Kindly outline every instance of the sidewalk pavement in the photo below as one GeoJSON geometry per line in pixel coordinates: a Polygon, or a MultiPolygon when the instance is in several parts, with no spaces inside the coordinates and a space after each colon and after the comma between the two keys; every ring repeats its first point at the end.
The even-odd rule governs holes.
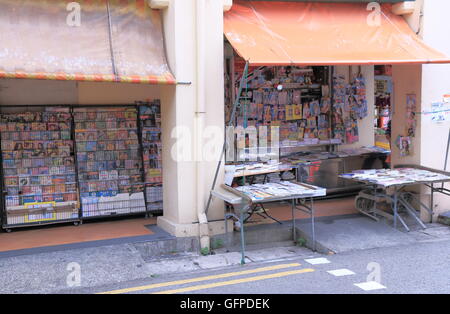
{"type": "MultiPolygon", "coordinates": [[[[70,250],[5,258],[0,258],[0,268],[1,278],[0,293],[69,293],[81,288],[95,287],[141,279],[153,278],[172,273],[184,273],[194,271],[216,269],[240,264],[241,256],[239,252],[224,252],[213,255],[203,256],[190,252],[177,252],[146,261],[133,243],[118,245],[70,250]],[[74,271],[79,269],[81,286],[71,287],[74,271]]],[[[246,263],[269,262],[286,258],[305,257],[310,257],[315,255],[311,250],[301,247],[290,246],[293,242],[283,242],[274,247],[261,249],[256,246],[248,247],[246,263]]]]}

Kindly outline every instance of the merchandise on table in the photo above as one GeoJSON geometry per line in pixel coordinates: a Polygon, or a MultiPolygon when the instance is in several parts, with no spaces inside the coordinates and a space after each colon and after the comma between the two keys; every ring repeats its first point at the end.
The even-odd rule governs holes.
{"type": "Polygon", "coordinates": [[[267,163],[253,163],[249,164],[235,165],[235,176],[247,176],[263,174],[271,172],[280,171],[286,171],[291,170],[292,167],[288,164],[285,164],[278,162],[271,161],[267,163]]]}
{"type": "Polygon", "coordinates": [[[71,116],[69,108],[47,108],[42,112],[30,112],[0,115],[1,148],[3,161],[4,183],[6,193],[5,200],[7,219],[7,224],[12,225],[72,219],[78,218],[78,211],[79,205],[73,152],[74,146],[71,136],[71,116]]]}
{"type": "Polygon", "coordinates": [[[152,103],[139,106],[139,112],[142,135],[142,141],[144,165],[146,189],[147,207],[149,211],[159,211],[163,209],[162,181],[162,161],[161,118],[161,110],[159,101],[153,101],[152,103]]]}
{"type": "Polygon", "coordinates": [[[280,198],[294,195],[303,196],[321,196],[325,195],[325,189],[320,188],[303,184],[299,184],[293,183],[289,181],[281,181],[276,183],[256,184],[244,186],[237,187],[235,189],[247,195],[254,201],[260,201],[273,198],[280,198]]]}
{"type": "Polygon", "coordinates": [[[142,178],[142,159],[139,152],[139,142],[137,124],[137,112],[135,108],[117,107],[113,108],[74,108],[75,138],[77,153],[78,174],[82,207],[82,216],[86,217],[125,214],[146,211],[144,197],[144,185],[142,178]]]}
{"type": "Polygon", "coordinates": [[[342,178],[355,180],[387,187],[390,186],[411,184],[423,182],[435,182],[450,181],[450,177],[439,173],[426,170],[411,168],[398,168],[394,170],[387,169],[373,170],[358,170],[348,174],[341,175],[342,178]]]}

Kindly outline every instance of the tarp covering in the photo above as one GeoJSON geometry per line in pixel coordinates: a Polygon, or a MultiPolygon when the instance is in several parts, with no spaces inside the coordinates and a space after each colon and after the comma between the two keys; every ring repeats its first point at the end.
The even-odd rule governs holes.
{"type": "Polygon", "coordinates": [[[378,20],[376,16],[377,12],[368,11],[366,3],[273,2],[257,1],[245,1],[234,0],[231,10],[224,14],[224,34],[239,55],[253,65],[314,65],[365,64],[428,63],[450,63],[450,58],[425,44],[410,28],[403,17],[395,15],[391,12],[391,4],[382,4],[378,20]]]}
{"type": "Polygon", "coordinates": [[[67,6],[75,1],[67,0],[0,0],[0,78],[21,78],[63,80],[127,82],[165,84],[175,84],[175,80],[169,69],[165,57],[161,20],[159,12],[149,8],[145,0],[78,0],[79,8],[67,6]],[[79,13],[79,24],[74,16],[79,13]]]}

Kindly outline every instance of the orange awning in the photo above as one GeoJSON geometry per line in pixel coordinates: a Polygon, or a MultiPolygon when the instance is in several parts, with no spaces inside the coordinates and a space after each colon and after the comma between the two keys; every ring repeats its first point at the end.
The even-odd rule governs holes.
{"type": "Polygon", "coordinates": [[[391,4],[382,4],[380,23],[374,24],[371,18],[375,13],[367,10],[367,3],[334,3],[242,1],[235,0],[231,10],[224,14],[224,34],[239,55],[251,64],[256,66],[269,65],[330,65],[420,63],[450,63],[450,58],[425,44],[410,28],[403,17],[391,13],[391,4]]]}
{"type": "Polygon", "coordinates": [[[175,84],[176,82],[166,62],[161,21],[159,11],[150,9],[145,0],[79,0],[75,2],[70,0],[49,1],[45,0],[0,0],[0,78],[14,78],[60,80],[125,82],[159,84],[175,84]]]}

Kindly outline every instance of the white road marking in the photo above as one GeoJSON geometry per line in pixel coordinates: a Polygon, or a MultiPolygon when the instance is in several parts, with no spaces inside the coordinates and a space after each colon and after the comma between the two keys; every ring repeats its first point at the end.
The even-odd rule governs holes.
{"type": "Polygon", "coordinates": [[[305,259],[306,262],[313,265],[325,264],[329,264],[331,262],[328,259],[324,258],[316,258],[314,259],[305,259]]]}
{"type": "Polygon", "coordinates": [[[370,282],[367,282],[355,284],[354,285],[366,291],[378,290],[382,289],[386,289],[386,287],[377,282],[373,281],[368,281],[370,282]]]}
{"type": "Polygon", "coordinates": [[[353,275],[356,274],[352,271],[348,269],[339,269],[335,270],[327,271],[329,273],[334,276],[338,277],[345,276],[353,275]]]}

